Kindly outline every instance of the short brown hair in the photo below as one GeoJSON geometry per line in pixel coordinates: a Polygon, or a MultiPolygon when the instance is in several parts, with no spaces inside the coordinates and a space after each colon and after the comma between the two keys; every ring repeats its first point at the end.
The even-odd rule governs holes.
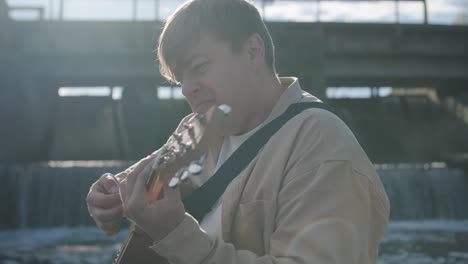
{"type": "Polygon", "coordinates": [[[245,0],[192,0],[187,2],[177,9],[174,14],[170,16],[165,25],[159,38],[158,55],[161,74],[170,81],[180,83],[180,68],[188,48],[196,43],[202,34],[207,33],[220,40],[231,44],[232,51],[239,52],[245,41],[254,33],[258,33],[263,40],[265,48],[265,62],[272,72],[276,73],[274,53],[274,46],[269,32],[255,6],[245,0]]]}

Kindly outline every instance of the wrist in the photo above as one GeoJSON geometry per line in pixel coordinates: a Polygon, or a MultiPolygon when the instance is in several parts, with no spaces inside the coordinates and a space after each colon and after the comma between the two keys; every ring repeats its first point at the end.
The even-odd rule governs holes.
{"type": "Polygon", "coordinates": [[[171,220],[169,220],[165,223],[158,226],[155,226],[155,230],[149,234],[155,243],[157,243],[168,235],[182,223],[185,217],[185,211],[182,212],[169,218],[171,220]]]}

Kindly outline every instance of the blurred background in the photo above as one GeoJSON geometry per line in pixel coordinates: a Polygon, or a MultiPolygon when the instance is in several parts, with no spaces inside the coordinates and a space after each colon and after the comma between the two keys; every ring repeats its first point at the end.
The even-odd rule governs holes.
{"type": "MultiPolygon", "coordinates": [[[[169,84],[159,75],[155,52],[158,36],[164,20],[184,1],[170,0],[0,0],[0,263],[111,263],[126,233],[124,229],[117,237],[108,238],[95,227],[87,212],[85,198],[90,185],[104,172],[117,172],[160,147],[189,109],[178,87],[169,84]]],[[[468,263],[468,0],[320,1],[253,0],[262,13],[276,45],[277,65],[280,76],[299,76],[302,87],[332,105],[354,132],[378,170],[391,201],[391,224],[382,244],[378,263],[468,263]]]]}

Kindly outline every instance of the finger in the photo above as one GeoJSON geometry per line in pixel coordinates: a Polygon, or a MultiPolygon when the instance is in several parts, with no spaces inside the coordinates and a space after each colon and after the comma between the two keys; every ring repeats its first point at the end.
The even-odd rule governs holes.
{"type": "Polygon", "coordinates": [[[114,178],[117,183],[117,184],[121,182],[127,178],[128,174],[130,174],[132,170],[133,169],[129,168],[124,171],[120,172],[115,175],[114,174],[114,178]]]}
{"type": "Polygon", "coordinates": [[[123,215],[123,208],[120,204],[119,206],[112,208],[107,209],[93,208],[90,209],[91,216],[97,221],[101,222],[105,222],[116,221],[121,219],[123,215]]]}
{"type": "Polygon", "coordinates": [[[90,189],[96,190],[103,193],[111,193],[112,185],[114,185],[113,181],[114,183],[113,175],[109,173],[104,173],[106,174],[101,175],[101,177],[92,185],[90,189]]]}
{"type": "Polygon", "coordinates": [[[142,204],[144,201],[143,197],[146,192],[146,188],[145,187],[147,178],[149,177],[150,169],[151,171],[152,164],[148,164],[141,173],[132,179],[132,183],[128,182],[129,186],[128,190],[131,190],[129,201],[130,204],[134,204],[139,208],[142,204]],[[132,186],[129,185],[132,184],[132,186]]]}
{"type": "Polygon", "coordinates": [[[123,208],[123,213],[125,217],[127,215],[128,201],[127,179],[123,181],[119,184],[119,189],[120,197],[122,202],[123,208]]]}
{"type": "Polygon", "coordinates": [[[101,229],[109,236],[115,234],[119,232],[121,227],[120,221],[113,221],[111,222],[99,223],[98,226],[101,229]]]}
{"type": "Polygon", "coordinates": [[[87,197],[87,201],[88,207],[96,207],[106,209],[111,208],[117,206],[122,203],[121,202],[121,201],[119,193],[106,194],[95,191],[90,191],[87,197]]]}
{"type": "Polygon", "coordinates": [[[102,180],[102,185],[105,191],[110,194],[113,193],[117,193],[118,191],[118,182],[115,177],[115,176],[109,173],[107,173],[103,175],[102,180]]]}
{"type": "Polygon", "coordinates": [[[120,230],[120,226],[117,227],[112,229],[111,229],[105,232],[107,236],[112,236],[118,234],[120,230]]]}
{"type": "Polygon", "coordinates": [[[102,175],[97,181],[92,184],[90,188],[90,193],[93,190],[98,192],[105,193],[106,193],[106,191],[102,183],[102,182],[104,175],[102,175]]]}
{"type": "Polygon", "coordinates": [[[153,161],[156,156],[157,155],[150,155],[139,161],[135,168],[129,173],[132,174],[140,174],[141,171],[145,169],[148,164],[152,161],[153,161]]]}
{"type": "Polygon", "coordinates": [[[167,199],[165,198],[172,200],[176,199],[181,200],[181,198],[180,191],[178,187],[176,188],[172,188],[170,187],[166,184],[165,183],[163,187],[164,193],[164,199],[167,199]]]}
{"type": "Polygon", "coordinates": [[[127,190],[127,186],[128,178],[124,180],[119,183],[119,191],[122,202],[125,202],[127,199],[127,195],[128,191],[127,190]]]}
{"type": "Polygon", "coordinates": [[[127,177],[127,193],[130,197],[133,192],[134,187],[136,180],[139,176],[148,166],[150,167],[153,165],[150,162],[152,159],[148,157],[144,159],[136,166],[136,167],[127,177]]]}

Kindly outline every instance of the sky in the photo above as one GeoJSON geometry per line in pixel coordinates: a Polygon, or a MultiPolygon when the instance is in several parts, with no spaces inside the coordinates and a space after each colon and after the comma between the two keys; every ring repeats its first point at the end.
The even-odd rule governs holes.
{"type": "MultiPolygon", "coordinates": [[[[354,22],[396,22],[396,3],[389,1],[378,1],[370,2],[366,1],[352,2],[327,1],[320,4],[320,21],[327,21],[354,22]]],[[[427,0],[428,17],[430,23],[443,24],[451,24],[457,15],[467,11],[468,7],[468,0],[427,0]]],[[[266,13],[267,17],[273,17],[277,19],[292,20],[298,17],[302,20],[309,21],[313,21],[316,19],[317,3],[304,2],[291,5],[286,2],[281,2],[271,7],[266,13]],[[282,10],[288,10],[286,13],[282,10]]],[[[399,11],[400,21],[406,23],[422,23],[424,15],[423,3],[419,1],[402,1],[399,4],[399,11]]]]}
{"type": "MultiPolygon", "coordinates": [[[[358,22],[391,23],[396,22],[396,1],[321,1],[319,6],[316,1],[283,1],[279,0],[268,4],[262,13],[266,21],[316,22],[319,15],[319,21],[342,22],[358,22]]],[[[64,19],[69,20],[132,20],[135,14],[133,0],[64,0],[64,19]]],[[[429,24],[468,24],[468,0],[426,0],[427,4],[429,24]]],[[[136,0],[136,16],[138,20],[154,20],[157,14],[163,19],[170,15],[185,0],[136,0]]],[[[424,11],[422,1],[409,1],[399,0],[399,22],[404,23],[422,23],[424,11]]],[[[43,6],[46,19],[59,19],[60,0],[6,0],[10,7],[27,6],[43,6]]],[[[12,10],[10,14],[14,19],[24,19],[28,20],[37,18],[37,11],[12,10]]],[[[262,5],[260,0],[255,0],[254,2],[260,10],[262,5]]]]}

